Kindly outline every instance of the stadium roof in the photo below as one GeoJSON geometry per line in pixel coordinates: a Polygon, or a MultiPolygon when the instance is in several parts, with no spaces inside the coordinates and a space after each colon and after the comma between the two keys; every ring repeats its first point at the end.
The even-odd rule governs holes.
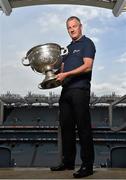
{"type": "Polygon", "coordinates": [[[14,7],[15,8],[27,6],[37,5],[54,4],[70,4],[83,5],[99,7],[104,8],[111,9],[114,16],[118,17],[121,13],[125,11],[126,13],[126,0],[71,0],[73,1],[69,0],[0,0],[0,10],[1,10],[8,16],[10,15],[14,7]]]}

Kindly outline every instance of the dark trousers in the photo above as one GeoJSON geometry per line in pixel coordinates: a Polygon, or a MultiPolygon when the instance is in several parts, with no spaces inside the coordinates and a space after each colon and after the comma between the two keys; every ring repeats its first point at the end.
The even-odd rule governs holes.
{"type": "Polygon", "coordinates": [[[93,165],[94,159],[94,150],[92,134],[91,127],[90,111],[89,107],[90,95],[90,91],[89,91],[82,89],[69,89],[65,90],[63,89],[61,93],[61,96],[59,102],[59,107],[60,111],[59,118],[61,127],[62,141],[62,147],[63,163],[67,165],[73,165],[75,164],[76,150],[76,127],[78,133],[80,145],[80,155],[82,162],[83,166],[88,166],[93,165]]]}

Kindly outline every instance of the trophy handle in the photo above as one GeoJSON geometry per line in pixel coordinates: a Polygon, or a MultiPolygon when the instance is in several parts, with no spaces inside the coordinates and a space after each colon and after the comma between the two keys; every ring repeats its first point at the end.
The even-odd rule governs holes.
{"type": "Polygon", "coordinates": [[[27,57],[23,57],[22,60],[22,64],[25,66],[30,66],[30,63],[25,63],[23,62],[27,60],[28,61],[27,57]]]}
{"type": "Polygon", "coordinates": [[[66,47],[61,47],[61,56],[69,54],[68,53],[68,48],[66,47]]]}
{"type": "Polygon", "coordinates": [[[41,89],[43,89],[41,85],[41,84],[42,83],[38,84],[38,88],[41,89]]]}

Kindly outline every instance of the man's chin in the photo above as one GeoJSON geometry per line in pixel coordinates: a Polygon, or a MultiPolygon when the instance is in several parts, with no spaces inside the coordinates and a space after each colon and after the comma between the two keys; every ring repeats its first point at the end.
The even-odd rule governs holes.
{"type": "Polygon", "coordinates": [[[72,40],[76,41],[78,38],[76,37],[72,37],[72,40]]]}
{"type": "Polygon", "coordinates": [[[73,36],[72,39],[74,41],[80,40],[79,39],[83,36],[77,37],[78,36],[73,36]]]}

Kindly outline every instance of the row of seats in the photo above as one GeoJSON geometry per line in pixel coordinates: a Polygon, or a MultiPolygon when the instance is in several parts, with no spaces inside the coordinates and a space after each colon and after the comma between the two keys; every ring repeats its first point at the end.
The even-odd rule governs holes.
{"type": "MultiPolygon", "coordinates": [[[[113,168],[126,168],[126,146],[117,146],[119,147],[115,147],[111,148],[110,153],[110,157],[108,161],[107,159],[107,166],[113,168]]],[[[0,167],[14,167],[15,162],[14,161],[11,157],[11,150],[9,148],[5,147],[0,147],[0,167]]]]}

